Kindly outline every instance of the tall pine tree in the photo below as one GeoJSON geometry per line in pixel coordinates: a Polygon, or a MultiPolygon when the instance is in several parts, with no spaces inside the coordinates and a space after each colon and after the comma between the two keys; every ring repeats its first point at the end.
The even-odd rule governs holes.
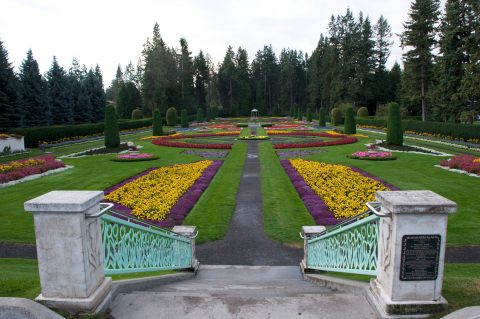
{"type": "Polygon", "coordinates": [[[51,124],[55,125],[62,124],[73,124],[74,120],[74,113],[70,90],[70,84],[66,72],[58,63],[56,58],[54,56],[51,68],[48,71],[46,77],[47,79],[48,95],[51,113],[51,124]]]}
{"type": "Polygon", "coordinates": [[[1,40],[0,43],[0,131],[4,131],[10,128],[20,127],[22,123],[22,113],[20,99],[20,95],[18,91],[18,87],[19,85],[18,80],[8,59],[8,53],[1,40]]]}

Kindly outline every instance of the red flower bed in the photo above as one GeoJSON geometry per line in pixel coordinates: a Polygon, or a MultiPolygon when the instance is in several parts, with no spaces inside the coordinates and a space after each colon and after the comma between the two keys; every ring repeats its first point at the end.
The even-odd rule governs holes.
{"type": "Polygon", "coordinates": [[[316,137],[316,136],[320,137],[333,138],[342,138],[347,137],[346,135],[338,134],[334,135],[324,132],[319,132],[319,133],[308,131],[301,131],[283,132],[271,131],[267,130],[268,135],[275,135],[296,136],[311,136],[316,137]]]}
{"type": "Polygon", "coordinates": [[[349,144],[354,143],[358,141],[356,138],[352,137],[345,137],[340,139],[331,141],[320,141],[316,142],[298,143],[283,143],[275,144],[274,147],[276,149],[299,148],[303,148],[320,147],[331,146],[349,144]]]}
{"type": "Polygon", "coordinates": [[[463,155],[454,156],[448,160],[442,161],[440,165],[446,167],[463,170],[469,173],[480,175],[480,163],[479,158],[475,157],[475,156],[463,154],[463,155]]]}
{"type": "Polygon", "coordinates": [[[28,176],[43,173],[47,171],[67,166],[63,162],[55,160],[55,158],[51,155],[45,155],[41,156],[35,157],[31,159],[41,160],[45,162],[40,165],[30,166],[26,167],[22,167],[15,170],[0,174],[0,184],[1,184],[21,179],[28,176]]]}
{"type": "Polygon", "coordinates": [[[196,138],[214,137],[231,136],[239,135],[241,131],[236,131],[238,132],[230,132],[212,133],[192,134],[187,134],[189,135],[184,134],[168,136],[163,137],[160,139],[177,139],[196,138]]]}
{"type": "Polygon", "coordinates": [[[211,149],[230,149],[232,148],[232,144],[205,144],[193,143],[179,142],[169,141],[166,139],[162,138],[160,139],[156,139],[152,141],[153,144],[161,146],[173,147],[184,148],[190,148],[211,149]]]}

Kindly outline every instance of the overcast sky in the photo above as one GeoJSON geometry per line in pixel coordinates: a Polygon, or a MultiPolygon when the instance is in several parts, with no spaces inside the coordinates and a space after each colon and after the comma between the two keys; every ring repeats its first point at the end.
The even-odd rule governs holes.
{"type": "MultiPolygon", "coordinates": [[[[325,34],[331,14],[344,14],[348,7],[357,15],[361,11],[375,23],[382,14],[387,18],[394,34],[402,33],[402,23],[407,20],[410,0],[237,0],[137,0],[133,1],[115,0],[0,0],[0,38],[9,53],[9,59],[17,69],[30,47],[43,73],[50,67],[54,54],[64,68],[69,69],[73,57],[90,67],[99,64],[104,75],[105,85],[109,85],[119,63],[124,67],[131,60],[135,64],[140,56],[143,45],[152,32],[154,23],[159,22],[161,34],[168,46],[179,47],[178,41],[182,36],[187,39],[190,50],[195,56],[201,48],[204,53],[209,53],[215,63],[222,60],[228,45],[232,45],[236,51],[240,45],[248,50],[250,62],[257,51],[270,42],[277,54],[284,48],[293,48],[310,54],[315,48],[321,33],[325,34]]],[[[401,60],[401,52],[398,39],[395,35],[389,65],[401,60]]]]}

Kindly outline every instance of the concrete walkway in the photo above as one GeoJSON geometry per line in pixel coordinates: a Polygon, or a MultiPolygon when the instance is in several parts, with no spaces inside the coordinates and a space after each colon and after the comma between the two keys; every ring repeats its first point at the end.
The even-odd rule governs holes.
{"type": "Polygon", "coordinates": [[[160,286],[149,290],[119,295],[111,305],[111,314],[115,319],[140,318],[146,319],[155,318],[303,318],[321,318],[325,319],[352,318],[360,319],[376,318],[368,303],[363,296],[331,291],[306,281],[301,276],[298,266],[283,267],[241,266],[202,266],[196,278],[185,281],[160,286]]]}
{"type": "Polygon", "coordinates": [[[201,264],[214,265],[268,265],[275,266],[298,265],[303,256],[303,250],[285,246],[264,236],[260,171],[260,163],[258,153],[258,141],[247,141],[247,156],[236,199],[236,206],[226,237],[222,240],[201,245],[197,245],[196,250],[197,258],[201,264]]]}

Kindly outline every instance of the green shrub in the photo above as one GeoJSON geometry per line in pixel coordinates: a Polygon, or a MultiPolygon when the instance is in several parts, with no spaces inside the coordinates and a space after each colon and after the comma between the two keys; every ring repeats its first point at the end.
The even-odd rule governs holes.
{"type": "Polygon", "coordinates": [[[326,125],[326,119],[325,108],[324,107],[320,107],[319,112],[319,126],[321,127],[325,127],[326,125]]]}
{"type": "Polygon", "coordinates": [[[301,108],[298,108],[297,115],[297,119],[301,121],[302,119],[302,115],[301,108]]]}
{"type": "Polygon", "coordinates": [[[105,147],[110,148],[117,148],[120,144],[120,138],[118,125],[117,120],[117,115],[115,109],[113,105],[108,105],[105,110],[105,120],[104,129],[105,127],[104,133],[105,147]]]}
{"type": "Polygon", "coordinates": [[[356,126],[354,112],[352,107],[350,107],[346,109],[345,117],[344,128],[345,134],[356,134],[356,126]]]}
{"type": "Polygon", "coordinates": [[[332,125],[337,126],[335,125],[339,125],[342,123],[342,119],[343,115],[341,109],[339,108],[333,108],[331,111],[331,119],[332,125]]]}
{"type": "Polygon", "coordinates": [[[178,117],[177,110],[173,107],[169,107],[171,108],[167,109],[166,116],[166,121],[168,126],[173,126],[177,125],[178,121],[178,117]]]}
{"type": "Polygon", "coordinates": [[[155,136],[159,136],[163,135],[163,124],[160,111],[159,109],[155,109],[153,113],[153,122],[152,135],[155,136]]]}
{"type": "Polygon", "coordinates": [[[306,116],[307,118],[307,122],[312,122],[312,114],[310,108],[307,108],[307,112],[306,116]]]}
{"type": "Polygon", "coordinates": [[[188,128],[189,126],[188,118],[188,114],[186,109],[183,109],[181,112],[181,127],[184,128],[188,128]]]}
{"type": "Polygon", "coordinates": [[[136,120],[144,118],[143,117],[143,111],[139,108],[137,108],[133,110],[131,116],[132,120],[136,120]]]}
{"type": "Polygon", "coordinates": [[[360,107],[357,112],[357,116],[360,117],[368,117],[369,115],[368,109],[365,107],[360,107]]]}
{"type": "Polygon", "coordinates": [[[400,109],[399,105],[393,102],[388,104],[388,109],[389,109],[388,113],[387,128],[387,137],[386,141],[388,145],[392,145],[403,146],[403,133],[400,109]]]}
{"type": "Polygon", "coordinates": [[[204,117],[202,108],[199,107],[197,110],[197,120],[196,118],[197,123],[202,123],[204,121],[204,117]]]}

